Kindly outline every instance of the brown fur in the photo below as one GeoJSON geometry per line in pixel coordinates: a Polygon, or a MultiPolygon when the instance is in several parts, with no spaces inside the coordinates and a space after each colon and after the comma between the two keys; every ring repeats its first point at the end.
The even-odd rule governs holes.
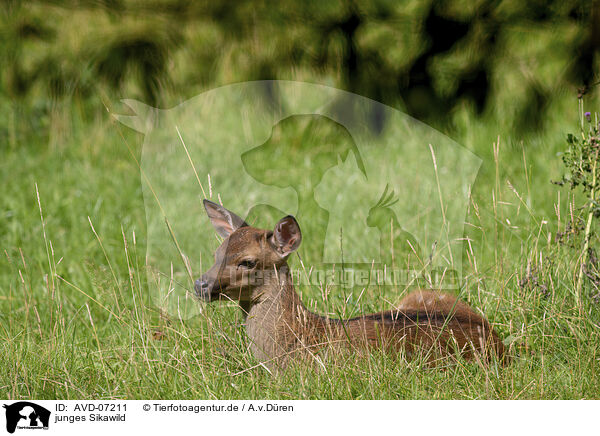
{"type": "Polygon", "coordinates": [[[418,352],[422,353],[430,363],[459,354],[468,360],[481,356],[485,362],[493,353],[502,363],[507,360],[502,342],[487,320],[473,311],[469,306],[450,294],[431,290],[417,290],[407,295],[395,309],[345,320],[332,319],[310,312],[304,305],[295,291],[286,261],[292,249],[284,243],[299,245],[300,231],[293,217],[286,217],[285,226],[292,226],[283,232],[284,238],[277,232],[282,228],[278,225],[273,232],[250,227],[245,224],[238,228],[232,227],[223,243],[217,250],[213,267],[197,283],[197,294],[204,300],[213,301],[225,298],[239,300],[246,319],[246,329],[251,342],[250,347],[255,357],[270,368],[285,368],[290,362],[312,357],[322,347],[350,347],[356,350],[367,351],[374,348],[396,352],[402,349],[409,357],[418,352]],[[244,261],[250,259],[257,262],[253,268],[246,268],[244,261]],[[252,274],[260,276],[259,280],[252,280],[252,274]]]}

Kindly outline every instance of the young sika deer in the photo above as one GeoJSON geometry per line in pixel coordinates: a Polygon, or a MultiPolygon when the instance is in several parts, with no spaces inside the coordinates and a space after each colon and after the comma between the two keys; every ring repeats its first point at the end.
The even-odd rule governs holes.
{"type": "Polygon", "coordinates": [[[299,247],[302,238],[299,226],[294,217],[288,216],[280,220],[272,231],[250,227],[240,217],[212,202],[204,200],[205,209],[216,231],[225,239],[215,254],[215,263],[195,284],[196,296],[207,302],[223,299],[238,300],[244,313],[246,329],[251,342],[251,349],[256,358],[272,369],[284,369],[290,362],[312,355],[320,347],[344,345],[360,350],[375,348],[393,351],[403,348],[407,356],[421,350],[431,364],[436,359],[452,356],[459,353],[469,360],[480,354],[485,360],[493,352],[501,361],[505,359],[504,345],[485,318],[477,314],[468,306],[449,294],[428,290],[415,291],[404,298],[396,309],[345,320],[324,317],[308,311],[294,290],[292,279],[286,260],[299,247]]]}

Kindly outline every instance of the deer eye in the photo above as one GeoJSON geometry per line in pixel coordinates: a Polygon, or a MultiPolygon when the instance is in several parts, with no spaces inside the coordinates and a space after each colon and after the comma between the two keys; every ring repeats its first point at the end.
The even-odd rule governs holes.
{"type": "Polygon", "coordinates": [[[249,269],[256,267],[257,261],[253,260],[243,260],[238,264],[238,268],[241,267],[249,269]]]}

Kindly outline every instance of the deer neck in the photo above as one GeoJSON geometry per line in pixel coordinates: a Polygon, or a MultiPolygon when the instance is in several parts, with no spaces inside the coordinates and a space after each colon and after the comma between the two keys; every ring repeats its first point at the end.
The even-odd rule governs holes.
{"type": "Polygon", "coordinates": [[[256,297],[253,301],[242,305],[242,309],[246,316],[245,324],[250,341],[250,347],[257,359],[270,362],[285,360],[293,354],[293,349],[302,346],[303,341],[313,342],[316,338],[315,332],[324,330],[325,319],[309,311],[303,304],[300,298],[294,289],[292,278],[287,265],[283,265],[276,270],[276,274],[270,274],[268,279],[253,293],[256,297]]]}

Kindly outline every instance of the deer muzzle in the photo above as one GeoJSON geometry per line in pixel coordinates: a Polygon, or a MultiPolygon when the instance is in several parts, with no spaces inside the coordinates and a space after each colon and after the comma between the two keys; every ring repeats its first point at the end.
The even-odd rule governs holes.
{"type": "Polygon", "coordinates": [[[211,301],[211,287],[207,281],[202,278],[195,281],[194,287],[196,296],[200,299],[206,301],[211,301]]]}

